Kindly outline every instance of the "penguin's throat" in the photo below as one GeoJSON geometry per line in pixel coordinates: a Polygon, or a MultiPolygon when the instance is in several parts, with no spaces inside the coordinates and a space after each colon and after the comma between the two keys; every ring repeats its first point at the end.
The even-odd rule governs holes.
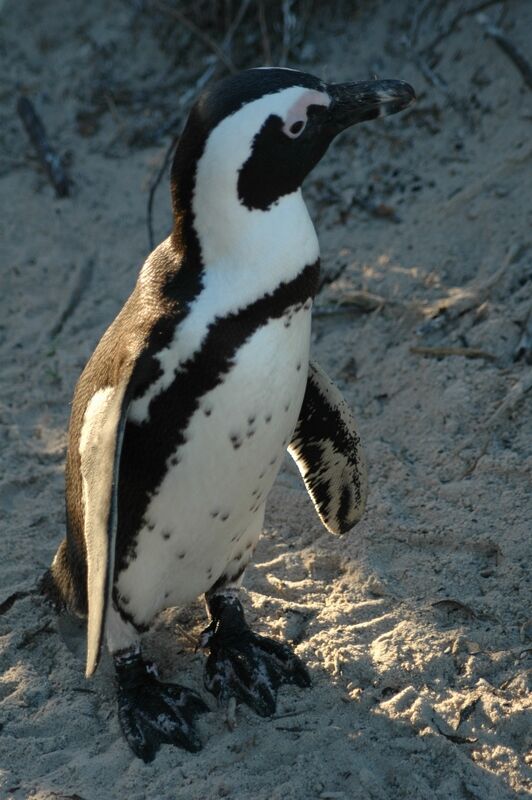
{"type": "Polygon", "coordinates": [[[300,190],[281,198],[266,211],[245,208],[235,196],[224,201],[214,193],[202,192],[200,186],[194,197],[192,226],[201,252],[202,261],[205,268],[252,271],[256,274],[260,272],[279,273],[279,280],[292,277],[301,268],[316,261],[319,256],[319,246],[315,230],[300,190]]]}

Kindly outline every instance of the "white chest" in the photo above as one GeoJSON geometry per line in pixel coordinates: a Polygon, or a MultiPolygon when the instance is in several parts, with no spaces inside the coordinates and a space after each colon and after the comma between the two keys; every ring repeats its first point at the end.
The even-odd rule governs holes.
{"type": "Polygon", "coordinates": [[[275,479],[298,417],[306,386],[310,335],[310,302],[306,308],[289,309],[285,315],[260,327],[236,352],[231,367],[214,388],[203,396],[186,429],[185,442],[169,457],[164,480],[150,500],[145,516],[146,524],[138,534],[135,559],[118,577],[118,591],[129,600],[128,608],[136,618],[148,619],[162,607],[187,603],[212,586],[237,555],[252,547],[259,536],[265,501],[275,479]]]}

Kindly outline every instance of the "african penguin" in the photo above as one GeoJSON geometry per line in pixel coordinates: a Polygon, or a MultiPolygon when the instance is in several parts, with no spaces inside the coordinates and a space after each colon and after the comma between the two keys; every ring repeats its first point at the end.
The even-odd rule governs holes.
{"type": "Polygon", "coordinates": [[[207,651],[205,686],[224,704],[234,697],[264,716],[274,713],[277,689],[282,683],[311,684],[306,667],[287,645],[252,633],[245,620],[237,590],[262,530],[266,500],[287,448],[295,460],[322,521],[331,532],[344,533],[358,521],[365,505],[366,475],[359,439],[348,407],[320,367],[309,361],[311,303],[317,287],[319,264],[318,240],[301,193],[301,184],[337,134],[353,124],[400,111],[413,102],[414,92],[406,82],[388,80],[328,85],[312,75],[288,69],[271,68],[246,70],[204,90],[192,109],[176,151],[171,176],[174,222],[172,234],[148,256],[131,296],[100,341],[77,383],[72,408],[66,466],[67,531],[42,586],[70,609],[87,617],[87,677],[95,673],[104,637],[116,665],[119,718],[128,745],[147,762],[164,742],[195,751],[201,747],[193,719],[208,707],[193,690],[159,681],[155,667],[141,656],[140,635],[164,607],[185,605],[204,593],[211,621],[200,642],[207,651]]]}

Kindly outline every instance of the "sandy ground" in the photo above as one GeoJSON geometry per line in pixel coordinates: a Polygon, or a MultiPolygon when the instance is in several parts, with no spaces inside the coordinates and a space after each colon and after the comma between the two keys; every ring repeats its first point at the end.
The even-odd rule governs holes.
{"type": "MultiPolygon", "coordinates": [[[[271,496],[265,531],[246,581],[248,615],[258,631],[292,640],[312,671],[313,690],[282,689],[276,717],[265,721],[239,708],[237,729],[229,730],[220,711],[207,715],[198,723],[206,746],[198,756],[165,747],[148,767],[131,755],[119,732],[109,658],[91,683],[83,678],[83,630],[68,619],[58,620],[35,598],[20,599],[0,616],[0,798],[6,798],[147,799],[321,800],[506,800],[525,797],[531,788],[529,676],[527,664],[532,648],[530,557],[531,393],[531,365],[514,358],[530,314],[532,282],[532,96],[516,68],[470,16],[427,58],[447,87],[433,87],[402,43],[414,5],[399,3],[364,4],[354,13],[346,3],[315,15],[289,62],[333,80],[364,79],[371,73],[407,79],[416,87],[420,102],[406,114],[354,129],[342,136],[309,180],[306,192],[322,245],[325,285],[314,326],[313,353],[339,385],[357,414],[370,466],[370,498],[363,522],[342,539],[323,531],[293,467],[288,461],[271,496]],[[436,358],[410,351],[416,346],[479,348],[490,356],[472,359],[454,355],[436,358]],[[380,296],[360,310],[360,290],[380,296]],[[509,394],[509,407],[488,423],[509,394]]],[[[211,62],[203,44],[145,3],[11,0],[1,4],[0,174],[2,243],[0,337],[2,391],[0,406],[1,475],[0,601],[31,587],[48,565],[63,531],[63,469],[69,401],[78,375],[96,342],[130,291],[148,248],[145,221],[147,194],[170,139],[160,129],[187,106],[183,98],[211,62]],[[50,139],[66,158],[73,183],[70,198],[56,199],[13,110],[20,92],[31,97],[46,123],[50,139]],[[62,309],[78,284],[84,289],[61,328],[62,309]]],[[[206,620],[201,602],[189,609],[167,610],[145,642],[166,677],[202,690],[203,654],[194,654],[194,640],[206,620]]],[[[530,55],[531,3],[511,1],[502,26],[512,41],[530,55]]],[[[166,178],[156,198],[154,217],[157,241],[167,233],[170,218],[166,178]]],[[[422,49],[440,29],[435,9],[421,18],[415,48],[422,49]]],[[[444,28],[464,3],[438,4],[444,28]]],[[[261,63],[250,38],[237,64],[261,63]]]]}

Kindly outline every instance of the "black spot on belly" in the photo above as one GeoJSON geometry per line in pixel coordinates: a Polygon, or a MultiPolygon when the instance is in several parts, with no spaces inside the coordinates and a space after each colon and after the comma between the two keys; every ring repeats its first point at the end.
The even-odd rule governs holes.
{"type": "Polygon", "coordinates": [[[226,521],[229,517],[230,515],[229,513],[225,513],[221,515],[221,519],[222,521],[226,521]]]}
{"type": "Polygon", "coordinates": [[[169,598],[170,594],[169,590],[168,592],[167,590],[164,595],[164,598],[167,599],[169,598]]]}
{"type": "Polygon", "coordinates": [[[210,512],[210,516],[214,519],[217,518],[219,514],[219,510],[214,510],[210,512]]]}
{"type": "Polygon", "coordinates": [[[211,415],[212,411],[212,409],[208,407],[204,408],[204,415],[208,417],[211,415]]]}
{"type": "Polygon", "coordinates": [[[155,528],[155,523],[149,523],[147,524],[147,528],[149,531],[153,531],[155,528]]]}
{"type": "Polygon", "coordinates": [[[186,552],[182,551],[184,552],[179,553],[178,556],[179,559],[182,560],[185,558],[186,554],[186,552]]]}
{"type": "Polygon", "coordinates": [[[272,466],[276,463],[277,458],[275,457],[274,457],[270,460],[269,465],[272,466]]]}
{"type": "Polygon", "coordinates": [[[259,475],[259,480],[263,479],[265,475],[265,471],[262,471],[259,475]]]}
{"type": "Polygon", "coordinates": [[[171,535],[171,533],[167,531],[163,531],[162,534],[162,538],[165,540],[169,540],[171,535]]]}
{"type": "Polygon", "coordinates": [[[176,466],[179,464],[180,460],[177,456],[173,456],[170,462],[172,466],[176,466]]]}
{"type": "Polygon", "coordinates": [[[212,578],[212,570],[210,567],[207,571],[207,577],[208,579],[212,578]]]}
{"type": "Polygon", "coordinates": [[[235,434],[230,435],[230,440],[235,450],[241,447],[242,442],[239,436],[235,434]]]}
{"type": "Polygon", "coordinates": [[[249,429],[247,432],[247,438],[252,438],[256,431],[254,430],[256,429],[249,429]]]}
{"type": "Polygon", "coordinates": [[[296,365],[296,370],[299,372],[301,369],[301,362],[298,362],[297,367],[296,365]]]}
{"type": "Polygon", "coordinates": [[[248,425],[252,426],[254,423],[256,418],[254,417],[256,416],[252,416],[248,417],[248,425]]]}
{"type": "Polygon", "coordinates": [[[268,423],[271,421],[272,417],[272,415],[271,414],[267,414],[265,417],[265,422],[268,423]]]}
{"type": "Polygon", "coordinates": [[[285,412],[288,412],[290,407],[290,402],[289,402],[285,404],[284,408],[285,412]]]}

